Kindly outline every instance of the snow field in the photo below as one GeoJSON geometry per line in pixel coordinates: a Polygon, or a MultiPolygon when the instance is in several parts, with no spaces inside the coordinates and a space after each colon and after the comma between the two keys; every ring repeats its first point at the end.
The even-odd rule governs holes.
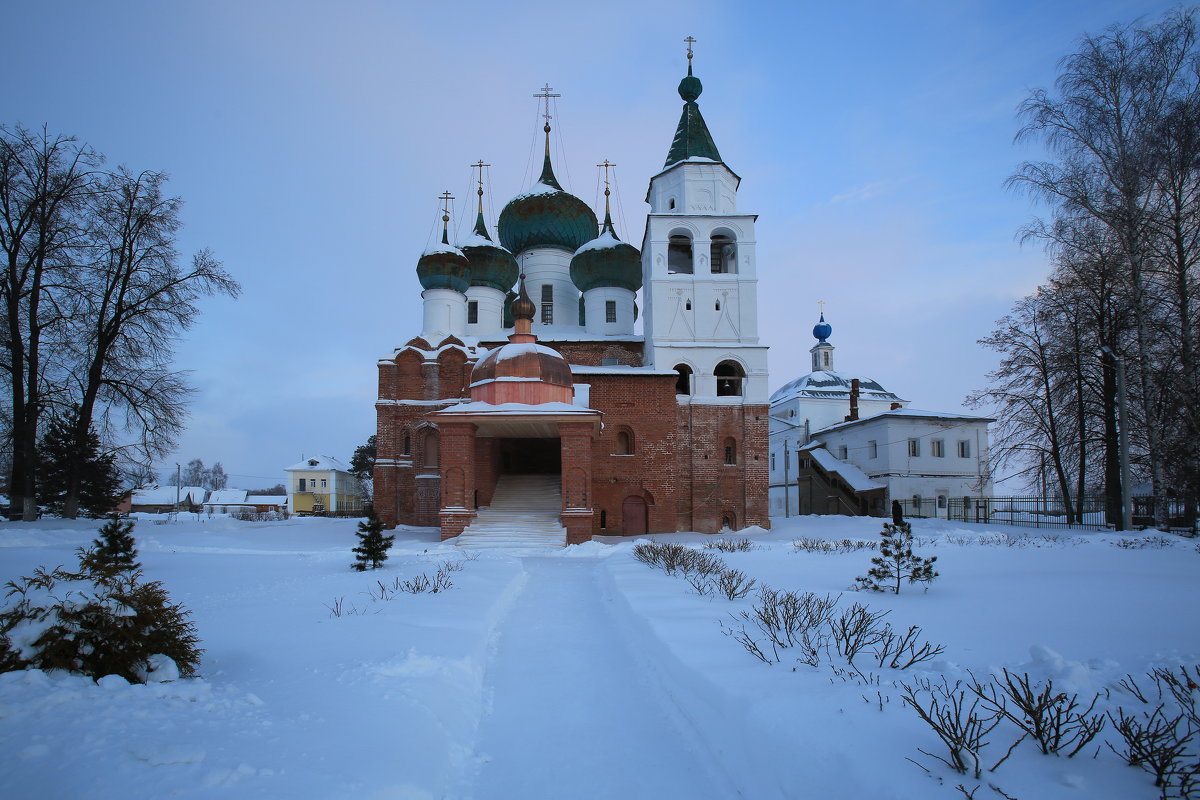
{"type": "MultiPolygon", "coordinates": [[[[920,626],[946,653],[902,674],[879,668],[852,675],[836,657],[819,667],[758,661],[726,634],[735,612],[753,607],[754,595],[737,601],[697,595],[687,582],[633,560],[631,541],[614,538],[536,556],[490,550],[463,564],[448,592],[371,599],[370,590],[468,557],[427,530],[400,530],[385,568],[361,574],[349,570],[356,521],[308,519],[250,524],[219,517],[156,525],[144,518],[134,531],[147,578],[162,580],[174,599],[191,610],[205,650],[200,678],[145,686],[32,671],[0,675],[0,794],[12,798],[335,798],[668,797],[891,798],[962,797],[954,785],[975,786],[917,750],[943,754],[933,733],[902,702],[894,680],[946,676],[953,682],[1008,667],[1089,697],[1110,690],[1125,673],[1200,662],[1200,625],[1193,610],[1199,556],[1193,542],[1171,537],[1166,548],[1123,549],[1105,534],[1044,537],[1036,532],[1018,548],[981,543],[1023,534],[1020,529],[915,521],[919,553],[938,555],[939,576],[927,593],[908,587],[899,595],[845,592],[867,568],[872,552],[806,553],[791,546],[796,537],[876,539],[881,521],[820,516],[777,520],[773,532],[751,532],[754,551],[714,554],[772,588],[835,594],[889,612],[893,627],[920,626]]],[[[1154,798],[1151,778],[1095,746],[1073,759],[1042,756],[1026,741],[998,771],[983,776],[1021,800],[1154,798]]],[[[0,580],[74,560],[72,550],[94,538],[98,522],[45,520],[30,525],[0,523],[0,580]]],[[[983,758],[989,767],[1016,738],[998,728],[983,758]]],[[[703,546],[706,536],[675,534],[648,538],[703,546]]]]}

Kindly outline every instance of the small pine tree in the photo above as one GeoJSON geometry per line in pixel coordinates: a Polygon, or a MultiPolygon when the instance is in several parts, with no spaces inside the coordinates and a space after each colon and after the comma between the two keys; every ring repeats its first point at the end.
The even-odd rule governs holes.
{"type": "Polygon", "coordinates": [[[369,509],[367,519],[359,523],[357,535],[360,540],[359,546],[352,549],[355,554],[356,561],[352,566],[355,570],[362,571],[381,567],[388,557],[387,552],[393,544],[394,535],[383,535],[383,523],[377,516],[374,509],[369,509]]]}
{"type": "Polygon", "coordinates": [[[131,521],[122,521],[115,513],[99,530],[100,536],[95,539],[92,546],[80,554],[81,564],[85,570],[100,572],[111,572],[141,569],[137,559],[136,545],[132,532],[135,523],[131,521]]]}
{"type": "Polygon", "coordinates": [[[856,578],[857,588],[881,592],[890,590],[899,595],[902,578],[907,578],[909,583],[923,582],[927,584],[940,574],[932,568],[938,557],[923,558],[914,554],[912,550],[913,537],[910,523],[902,523],[897,525],[885,523],[881,532],[880,556],[871,559],[872,566],[867,575],[856,578]]]}
{"type": "Polygon", "coordinates": [[[79,473],[79,508],[88,515],[102,517],[114,507],[120,494],[120,475],[112,454],[101,453],[101,440],[91,426],[82,441],[76,439],[79,410],[77,406],[69,409],[60,416],[52,420],[39,446],[40,467],[38,483],[38,500],[56,512],[62,511],[68,488],[68,471],[73,468],[79,473]]]}

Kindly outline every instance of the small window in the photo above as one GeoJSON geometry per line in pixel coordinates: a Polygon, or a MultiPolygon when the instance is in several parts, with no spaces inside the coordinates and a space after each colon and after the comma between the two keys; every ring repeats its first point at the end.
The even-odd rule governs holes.
{"type": "Polygon", "coordinates": [[[551,284],[543,284],[541,288],[541,323],[547,325],[553,324],[553,289],[551,284]]]}
{"type": "Polygon", "coordinates": [[[945,509],[947,506],[947,499],[945,495],[939,495],[937,498],[937,507],[940,509],[945,509]]]}
{"type": "Polygon", "coordinates": [[[690,299],[690,298],[686,300],[685,306],[685,310],[689,311],[692,310],[692,303],[690,299]]]}
{"type": "Polygon", "coordinates": [[[920,457],[920,440],[915,438],[908,439],[908,455],[911,457],[920,457]]]}
{"type": "Polygon", "coordinates": [[[944,447],[944,441],[939,439],[931,440],[931,456],[940,458],[945,456],[944,447]]]}
{"type": "Polygon", "coordinates": [[[467,307],[467,320],[468,324],[474,324],[478,323],[478,301],[469,301],[467,307]]]}
{"type": "Polygon", "coordinates": [[[874,459],[878,457],[878,448],[876,440],[869,440],[868,443],[868,456],[870,459],[874,459]]]}
{"type": "Polygon", "coordinates": [[[841,460],[846,460],[848,456],[848,450],[847,446],[843,445],[838,447],[838,458],[841,460]]]}
{"type": "Polygon", "coordinates": [[[411,454],[411,440],[410,435],[406,434],[403,440],[403,449],[402,453],[406,455],[411,454]]]}
{"type": "Polygon", "coordinates": [[[674,198],[670,198],[668,202],[668,209],[673,211],[676,207],[676,202],[674,198]]]}
{"type": "Polygon", "coordinates": [[[715,234],[711,237],[710,252],[710,266],[712,274],[726,274],[736,272],[735,245],[729,235],[715,234]]]}
{"type": "Polygon", "coordinates": [[[960,440],[958,443],[958,456],[961,458],[969,458],[971,455],[970,441],[966,440],[960,440]]]}
{"type": "Polygon", "coordinates": [[[633,453],[632,438],[629,432],[623,430],[618,432],[617,437],[616,450],[616,454],[621,455],[628,455],[633,453]]]}
{"type": "Polygon", "coordinates": [[[770,459],[770,467],[771,471],[775,471],[776,467],[776,457],[774,453],[772,453],[770,459]]]}
{"type": "Polygon", "coordinates": [[[731,437],[725,439],[724,452],[724,463],[727,465],[736,465],[737,461],[737,452],[736,441],[731,437]]]}
{"type": "Polygon", "coordinates": [[[321,488],[327,488],[327,479],[321,479],[321,488]]]}
{"type": "Polygon", "coordinates": [[[692,391],[692,371],[690,367],[685,364],[679,364],[674,367],[679,376],[676,383],[676,395],[691,395],[692,391]]]}
{"type": "Polygon", "coordinates": [[[829,368],[831,365],[831,357],[829,351],[822,351],[822,364],[824,368],[829,368]]]}
{"type": "Polygon", "coordinates": [[[616,301],[610,300],[605,302],[606,323],[617,323],[617,316],[616,301]]]}
{"type": "Polygon", "coordinates": [[[601,510],[600,515],[600,529],[607,529],[607,519],[605,510],[601,510]]]}
{"type": "Polygon", "coordinates": [[[306,479],[300,477],[299,482],[299,492],[306,492],[306,479]]]}
{"type": "Polygon", "coordinates": [[[718,298],[715,302],[715,310],[720,312],[721,308],[721,304],[719,299],[718,298]]]}

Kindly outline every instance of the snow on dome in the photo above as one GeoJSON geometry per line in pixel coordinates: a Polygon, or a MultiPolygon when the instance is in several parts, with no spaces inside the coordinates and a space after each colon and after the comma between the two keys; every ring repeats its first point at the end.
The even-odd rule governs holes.
{"type": "Polygon", "coordinates": [[[627,244],[616,238],[613,234],[606,230],[600,234],[597,238],[586,243],[576,250],[575,255],[588,251],[614,248],[621,244],[627,244]]]}
{"type": "Polygon", "coordinates": [[[538,181],[525,191],[513,197],[510,202],[533,196],[553,194],[562,190],[554,186],[538,181]]]}
{"type": "Polygon", "coordinates": [[[429,246],[422,252],[421,256],[440,254],[455,254],[460,256],[464,256],[462,250],[456,246],[447,244],[440,242],[429,246]]]}

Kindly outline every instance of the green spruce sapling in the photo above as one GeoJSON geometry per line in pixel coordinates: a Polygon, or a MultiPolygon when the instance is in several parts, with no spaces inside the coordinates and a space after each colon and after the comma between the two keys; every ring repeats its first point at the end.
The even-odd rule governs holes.
{"type": "Polygon", "coordinates": [[[132,532],[135,523],[131,521],[122,521],[115,513],[99,530],[99,534],[90,548],[80,550],[79,556],[81,566],[85,571],[109,573],[130,570],[138,570],[141,566],[137,559],[136,545],[132,532]]]}
{"type": "Polygon", "coordinates": [[[932,567],[937,557],[923,558],[914,554],[912,550],[913,537],[910,523],[891,524],[885,523],[881,532],[880,555],[871,559],[872,566],[866,575],[856,578],[857,588],[875,591],[891,591],[899,595],[902,579],[907,579],[909,583],[930,583],[939,573],[932,567]]]}
{"type": "Polygon", "coordinates": [[[372,507],[368,512],[367,520],[359,523],[357,535],[360,540],[359,546],[352,549],[355,554],[356,562],[351,566],[356,570],[361,571],[380,568],[388,557],[387,552],[393,544],[394,535],[383,535],[383,524],[372,507]]]}

